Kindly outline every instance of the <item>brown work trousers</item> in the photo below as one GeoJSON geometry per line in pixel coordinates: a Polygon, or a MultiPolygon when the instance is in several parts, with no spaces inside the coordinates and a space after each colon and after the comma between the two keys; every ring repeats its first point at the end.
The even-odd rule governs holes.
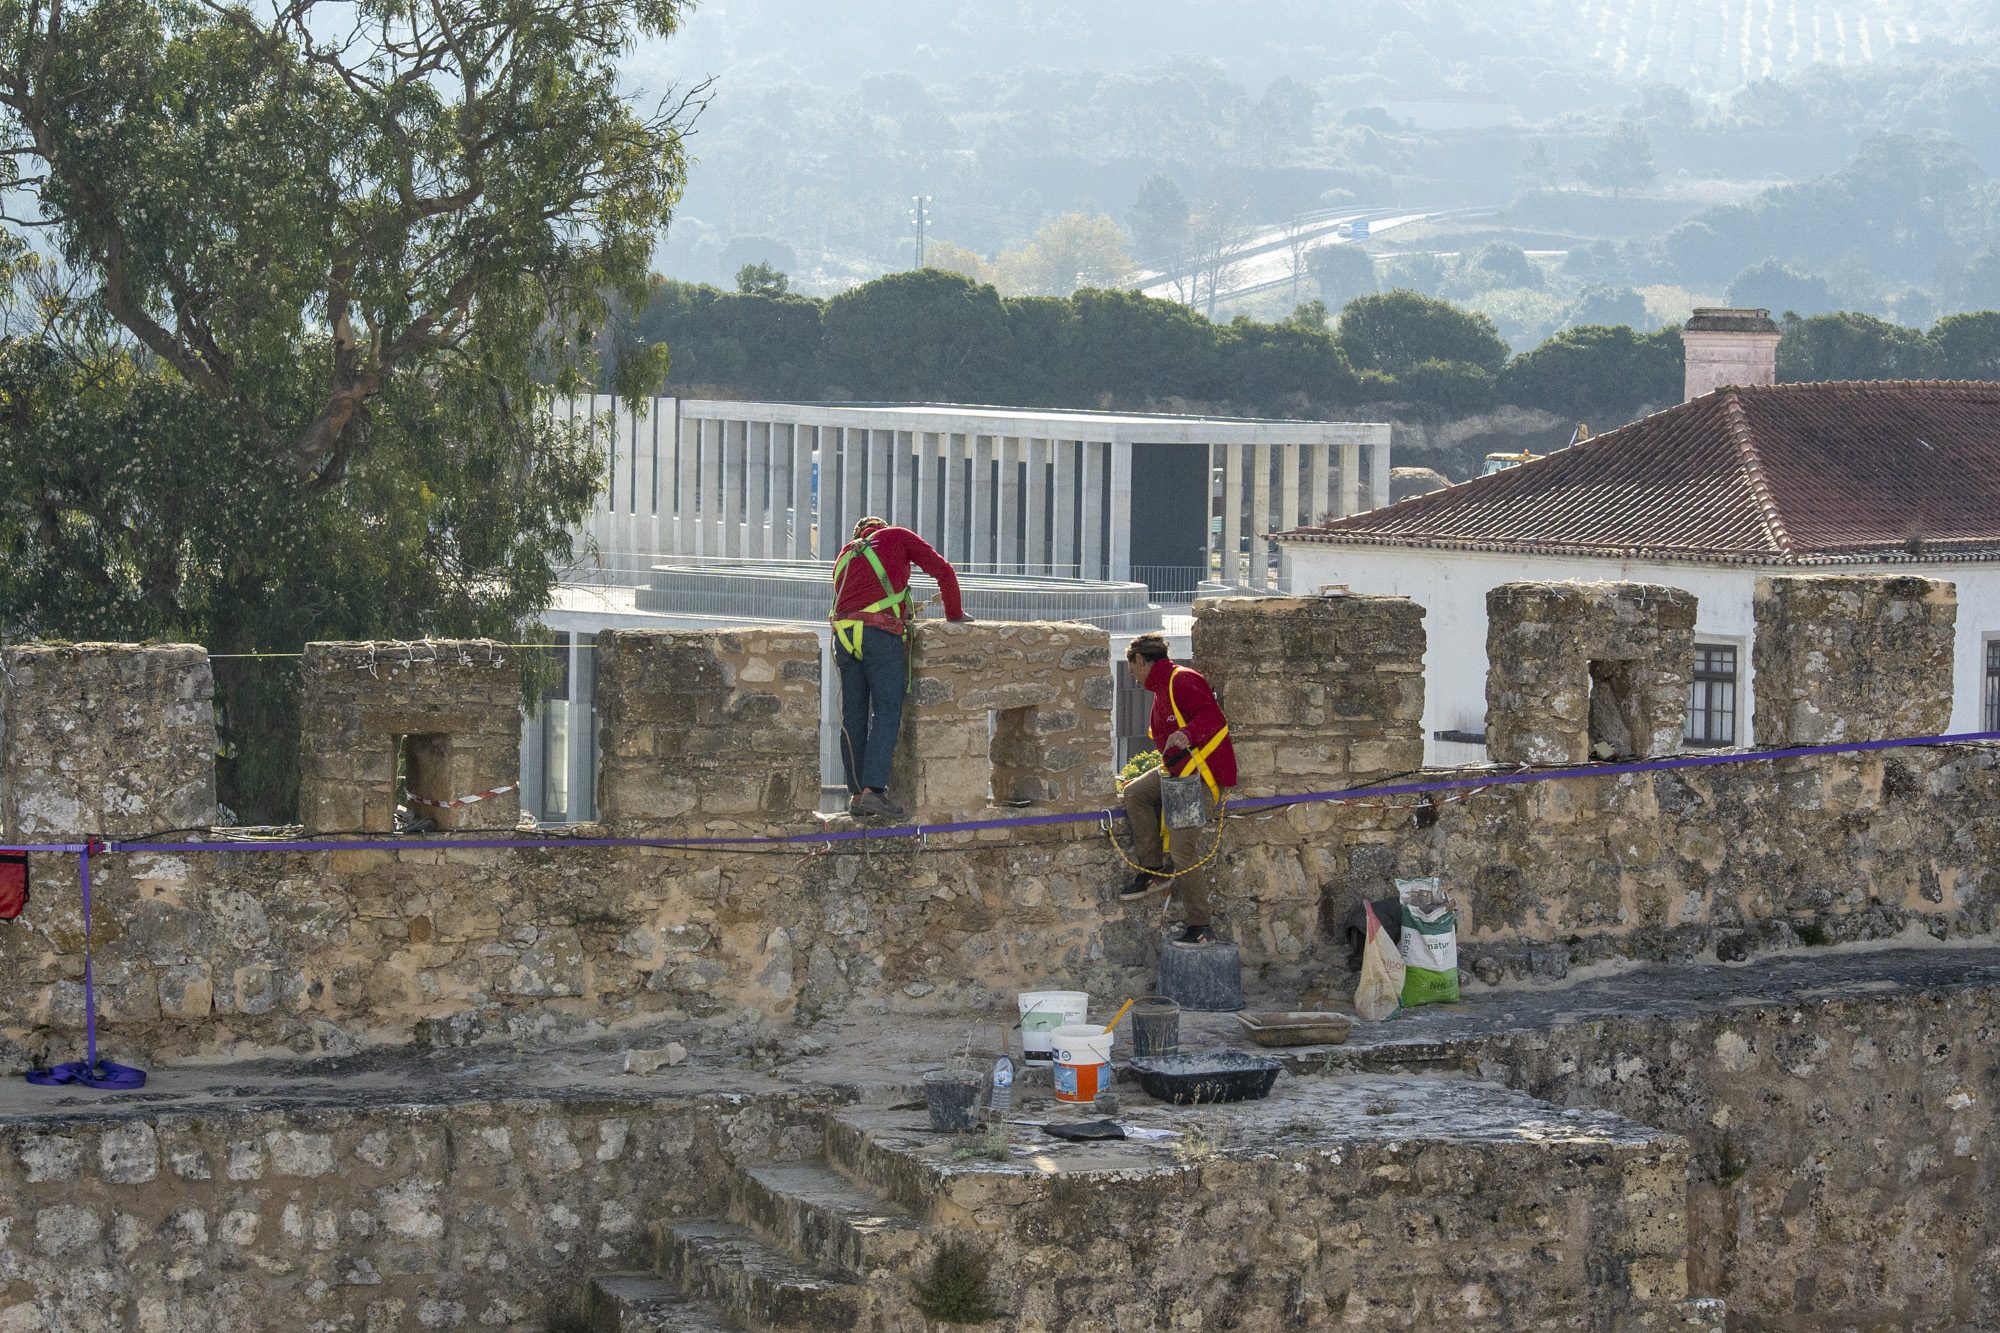
{"type": "MultiPolygon", "coordinates": [[[[1207,857],[1219,833],[1215,797],[1204,788],[1203,799],[1209,817],[1203,827],[1167,830],[1163,848],[1161,816],[1161,769],[1155,767],[1126,786],[1122,794],[1134,848],[1133,861],[1148,869],[1187,869],[1207,857]]],[[[1170,880],[1171,891],[1179,893],[1185,921],[1192,926],[1211,925],[1210,903],[1216,862],[1211,860],[1197,870],[1170,880]]]]}

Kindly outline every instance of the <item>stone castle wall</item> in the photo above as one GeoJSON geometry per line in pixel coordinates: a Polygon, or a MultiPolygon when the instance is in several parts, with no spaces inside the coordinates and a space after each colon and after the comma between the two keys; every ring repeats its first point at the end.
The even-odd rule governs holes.
{"type": "MultiPolygon", "coordinates": [[[[511,849],[206,850],[94,857],[96,970],[106,1045],[115,1058],[276,1050],[338,1052],[371,1043],[560,1034],[649,1018],[781,1023],[851,1009],[961,1010],[1005,1004],[1014,991],[1056,985],[1111,992],[1149,985],[1158,945],[1158,905],[1122,908],[1111,895],[1122,868],[1101,821],[749,849],[585,846],[593,836],[693,831],[814,832],[804,741],[813,662],[781,632],[609,635],[602,739],[610,823],[564,835],[578,846],[511,849]]],[[[1985,746],[1916,748],[1494,787],[1476,792],[1260,809],[1224,823],[1218,906],[1256,981],[1306,1003],[1350,990],[1339,929],[1356,901],[1390,894],[1397,875],[1438,874],[1459,899],[1464,965],[1486,979],[1552,977],[1606,958],[1734,957],[1803,941],[1990,933],[2000,901],[2000,754],[1985,746]]],[[[1336,789],[1395,776],[1419,751],[1420,610],[1399,598],[1332,597],[1204,602],[1195,625],[1196,663],[1211,674],[1232,724],[1247,794],[1336,789]]],[[[925,820],[1098,810],[1111,803],[1108,745],[1099,768],[1070,753],[1024,808],[969,804],[1012,766],[1013,746],[1072,752],[1107,698],[1081,663],[1104,644],[1072,626],[925,626],[919,664],[961,657],[948,692],[919,670],[930,735],[957,746],[913,812],[925,820]],[[1016,708],[1030,724],[1013,731],[993,722],[1016,708]]],[[[67,1053],[81,1030],[81,929],[71,856],[36,855],[37,901],[23,920],[0,928],[0,1069],[67,1053]]],[[[367,695],[406,687],[352,668],[333,673],[307,708],[379,718],[340,735],[455,734],[441,713],[399,713],[367,695]]],[[[1949,692],[1937,661],[1922,656],[1870,697],[1890,707],[1949,692]]],[[[451,778],[476,790],[509,781],[495,742],[451,778]]],[[[379,767],[325,796],[331,804],[382,799],[379,767]]],[[[457,663],[494,689],[493,712],[509,670],[457,663]]],[[[17,786],[1,816],[13,826],[34,788],[17,786]]],[[[1579,662],[1604,649],[1574,635],[1563,650],[1579,662]]],[[[1866,641],[1841,651],[1876,660],[1866,641]]]]}

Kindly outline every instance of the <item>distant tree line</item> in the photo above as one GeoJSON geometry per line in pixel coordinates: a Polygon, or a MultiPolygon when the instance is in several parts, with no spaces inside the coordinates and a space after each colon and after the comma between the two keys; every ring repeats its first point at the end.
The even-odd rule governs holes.
{"type": "MultiPolygon", "coordinates": [[[[948,401],[1018,406],[1173,411],[1192,405],[1245,415],[1337,416],[1363,406],[1436,420],[1514,405],[1587,421],[1600,431],[1681,399],[1683,366],[1678,326],[1643,333],[1625,325],[1584,325],[1564,330],[1514,357],[1485,315],[1407,290],[1358,295],[1331,318],[1321,302],[1306,303],[1280,322],[1212,322],[1185,305],[1118,290],[1085,289],[1067,297],[1001,297],[994,288],[953,272],[925,269],[893,274],[823,301],[789,294],[779,274],[746,269],[737,292],[658,278],[649,302],[610,330],[611,355],[665,343],[672,359],[662,392],[736,398],[948,401]]],[[[1859,313],[1786,318],[1779,378],[2000,378],[2000,313],[1948,316],[1926,333],[1859,313]]]]}

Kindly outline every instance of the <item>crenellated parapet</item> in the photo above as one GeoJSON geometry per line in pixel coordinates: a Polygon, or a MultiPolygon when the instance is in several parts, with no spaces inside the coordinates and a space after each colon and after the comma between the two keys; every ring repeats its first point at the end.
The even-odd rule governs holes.
{"type": "Polygon", "coordinates": [[[0,650],[0,834],[26,841],[72,840],[85,837],[136,837],[167,830],[207,827],[216,820],[214,684],[206,651],[197,645],[74,644],[26,645],[0,650]]]}
{"type": "Polygon", "coordinates": [[[795,629],[755,628],[709,631],[605,630],[597,636],[598,800],[600,819],[614,825],[803,819],[818,808],[820,789],[818,727],[821,699],[821,648],[815,633],[795,629]]]}
{"type": "Polygon", "coordinates": [[[996,804],[1062,808],[1102,802],[1111,791],[1111,686],[1108,633],[1083,623],[956,622],[918,622],[911,630],[911,685],[890,785],[916,816],[929,820],[975,817],[996,804]]]}
{"type": "Polygon", "coordinates": [[[405,786],[421,812],[445,829],[512,829],[517,825],[521,698],[518,664],[503,646],[487,640],[431,640],[422,642],[316,643],[306,645],[301,678],[300,815],[307,830],[332,833],[385,833],[393,830],[395,807],[405,786]],[[454,802],[498,791],[466,805],[454,802]]]}
{"type": "Polygon", "coordinates": [[[1694,650],[1695,596],[1683,590],[1649,583],[1526,582],[1500,584],[1488,593],[1487,751],[1491,761],[1508,764],[1577,764],[1593,759],[1623,759],[1669,755],[1680,750],[1694,650]]]}
{"type": "Polygon", "coordinates": [[[1953,649],[1958,607],[1955,587],[1950,582],[1913,576],[1813,575],[1759,578],[1754,599],[1757,632],[1753,654],[1756,741],[1759,746],[1778,747],[1942,734],[1948,729],[1953,689],[1953,649]]]}
{"type": "Polygon", "coordinates": [[[1405,597],[1341,596],[1207,599],[1197,603],[1192,637],[1194,664],[1213,685],[1229,722],[1239,773],[1238,793],[1249,797],[1363,784],[1423,766],[1424,650],[1423,608],[1405,597]]]}

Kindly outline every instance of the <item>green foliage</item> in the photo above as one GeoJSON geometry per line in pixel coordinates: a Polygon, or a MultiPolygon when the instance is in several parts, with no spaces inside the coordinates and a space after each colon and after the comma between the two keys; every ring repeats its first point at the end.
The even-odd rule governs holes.
{"type": "Polygon", "coordinates": [[[941,1246],[923,1278],[917,1283],[913,1303],[918,1311],[930,1319],[949,1324],[977,1324],[989,1322],[999,1316],[988,1289],[989,1258],[982,1252],[966,1242],[948,1241],[941,1246]]]}
{"type": "Polygon", "coordinates": [[[1308,272],[1326,301],[1337,307],[1359,296],[1375,292],[1377,288],[1376,264],[1368,252],[1353,244],[1330,244],[1320,246],[1308,252],[1306,259],[1308,272]]]}
{"type": "Polygon", "coordinates": [[[1631,121],[1622,121],[1616,125],[1596,151],[1582,165],[1579,174],[1586,183],[1618,193],[1628,189],[1642,188],[1657,179],[1658,169],[1652,155],[1651,141],[1643,128],[1631,121]]]}
{"type": "MultiPolygon", "coordinates": [[[[634,43],[678,28],[681,0],[625,0],[583,9],[553,0],[452,0],[420,9],[304,3],[272,11],[156,0],[90,0],[56,9],[15,7],[0,29],[0,123],[28,170],[8,213],[40,213],[71,286],[30,292],[20,336],[0,345],[8,430],[0,436],[0,630],[15,636],[194,639],[221,653],[296,651],[307,639],[473,634],[515,639],[571,558],[569,532],[596,487],[596,462],[541,410],[553,394],[585,384],[599,369],[594,331],[644,299],[652,244],[679,194],[685,170],[676,105],[642,114],[620,96],[621,62],[634,43]]],[[[225,742],[224,799],[252,818],[289,817],[296,729],[288,669],[280,661],[217,662],[225,742]]],[[[634,344],[614,369],[621,390],[651,389],[666,366],[665,347],[634,344]]]]}
{"type": "Polygon", "coordinates": [[[1144,262],[1157,265],[1166,264],[1179,257],[1187,248],[1192,205],[1177,182],[1166,173],[1155,173],[1142,184],[1126,213],[1126,221],[1137,257],[1144,262]]]}
{"type": "MultiPolygon", "coordinates": [[[[1063,329],[1061,358],[1067,370],[1065,389],[1072,395],[1087,395],[1095,386],[1137,398],[1157,399],[1173,395],[1200,397],[1222,390],[1216,362],[1221,335],[1218,328],[1197,312],[1177,303],[1124,291],[1088,290],[1075,293],[1063,329]]],[[[1089,401],[1085,397],[1072,396],[1070,401],[1089,401]]]]}
{"type": "Polygon", "coordinates": [[[1825,279],[1798,270],[1775,259],[1770,259],[1744,270],[1729,286],[1728,299],[1731,306],[1768,309],[1781,315],[1790,313],[1813,315],[1835,309],[1837,304],[1825,279]]]}
{"type": "Polygon", "coordinates": [[[1949,316],[1937,322],[1930,334],[1935,350],[1934,372],[1941,378],[1975,380],[2000,380],[2000,313],[1987,311],[1949,316]]]}
{"type": "Polygon", "coordinates": [[[737,271],[736,278],[737,291],[744,296],[784,297],[789,291],[789,277],[768,263],[760,262],[743,266],[737,271]]]}
{"type": "Polygon", "coordinates": [[[1684,371],[1678,328],[1642,335],[1625,326],[1608,327],[1587,325],[1561,331],[1537,347],[1512,360],[1501,376],[1500,392],[1507,401],[1584,421],[1617,424],[1629,419],[1645,406],[1664,407],[1680,401],[1684,371]]]}
{"type": "Polygon", "coordinates": [[[970,403],[993,401],[998,388],[1007,383],[1014,338],[996,290],[954,273],[927,269],[889,275],[830,299],[823,308],[822,367],[827,384],[859,399],[878,400],[932,399],[970,403]]]}
{"type": "Polygon", "coordinates": [[[1499,373],[1509,353],[1489,318],[1408,290],[1398,290],[1353,299],[1341,311],[1338,343],[1356,368],[1377,370],[1399,376],[1427,362],[1464,363],[1492,375],[1499,373]]]}
{"type": "Polygon", "coordinates": [[[1119,771],[1117,775],[1118,783],[1122,787],[1146,773],[1160,766],[1161,756],[1157,750],[1146,750],[1133,755],[1119,771]]]}
{"type": "Polygon", "coordinates": [[[1865,314],[1848,312],[1801,318],[1787,316],[1782,323],[1784,337],[1779,345],[1777,370],[1779,382],[1916,378],[1928,377],[1934,360],[1934,344],[1920,331],[1893,324],[1865,314]]]}

